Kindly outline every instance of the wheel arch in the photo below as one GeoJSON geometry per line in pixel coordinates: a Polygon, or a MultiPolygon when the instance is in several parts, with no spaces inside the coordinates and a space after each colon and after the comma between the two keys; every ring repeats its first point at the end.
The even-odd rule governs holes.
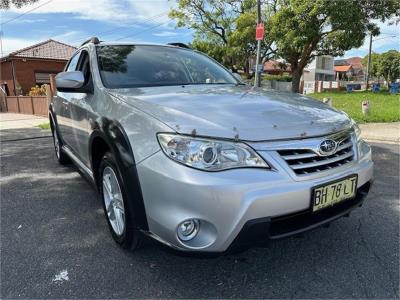
{"type": "Polygon", "coordinates": [[[120,123],[116,120],[113,120],[103,117],[95,121],[90,122],[93,129],[89,139],[89,153],[90,161],[96,186],[99,188],[99,170],[101,159],[108,150],[116,160],[122,179],[122,185],[127,194],[128,201],[132,201],[134,207],[135,219],[135,223],[139,229],[148,231],[148,226],[144,203],[140,183],[139,176],[137,170],[134,156],[128,136],[120,123]]]}
{"type": "Polygon", "coordinates": [[[55,117],[56,119],[55,114],[53,109],[53,105],[51,102],[49,105],[48,114],[50,125],[52,130],[54,130],[54,126],[56,125],[55,117]]]}

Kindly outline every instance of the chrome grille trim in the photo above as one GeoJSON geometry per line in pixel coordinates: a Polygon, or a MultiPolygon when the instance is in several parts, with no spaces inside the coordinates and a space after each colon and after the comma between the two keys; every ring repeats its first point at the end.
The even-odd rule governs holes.
{"type": "Polygon", "coordinates": [[[352,151],[345,154],[336,156],[332,158],[314,162],[310,163],[302,163],[295,165],[290,165],[291,168],[296,170],[299,169],[303,169],[321,166],[324,165],[333,163],[338,161],[343,160],[350,157],[354,155],[353,151],[352,151]]]}
{"type": "Polygon", "coordinates": [[[280,156],[288,165],[295,174],[299,176],[325,171],[345,165],[353,161],[355,156],[355,151],[353,148],[353,144],[351,132],[347,131],[315,140],[311,146],[309,141],[304,140],[304,144],[300,140],[297,145],[292,144],[292,147],[286,147],[275,149],[280,156]],[[336,152],[327,156],[321,156],[318,152],[318,144],[326,139],[334,139],[338,144],[336,152]]]}

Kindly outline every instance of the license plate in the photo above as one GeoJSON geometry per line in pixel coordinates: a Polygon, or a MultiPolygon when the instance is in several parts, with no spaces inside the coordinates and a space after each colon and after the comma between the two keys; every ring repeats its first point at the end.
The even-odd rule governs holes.
{"type": "Polygon", "coordinates": [[[312,201],[312,208],[313,212],[329,207],[343,201],[347,199],[354,198],[356,194],[357,186],[357,174],[344,179],[319,186],[314,189],[312,201]]]}

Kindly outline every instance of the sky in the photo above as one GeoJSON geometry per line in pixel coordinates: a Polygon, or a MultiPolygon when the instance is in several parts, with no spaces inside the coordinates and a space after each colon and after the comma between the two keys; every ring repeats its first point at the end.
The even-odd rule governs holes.
{"type": "MultiPolygon", "coordinates": [[[[191,41],[193,34],[191,30],[183,28],[176,28],[174,21],[168,18],[168,12],[175,2],[174,0],[42,0],[17,10],[14,6],[8,11],[1,11],[0,23],[7,23],[1,26],[3,55],[51,38],[58,41],[73,45],[78,46],[85,40],[92,36],[98,36],[100,40],[111,41],[126,41],[160,43],[179,42],[187,43],[191,41]]],[[[377,22],[382,34],[374,39],[373,46],[373,51],[380,53],[392,49],[400,50],[399,26],[385,24],[377,22]]],[[[359,56],[365,56],[368,52],[368,38],[360,49],[353,49],[347,52],[344,57],[359,56]]]]}

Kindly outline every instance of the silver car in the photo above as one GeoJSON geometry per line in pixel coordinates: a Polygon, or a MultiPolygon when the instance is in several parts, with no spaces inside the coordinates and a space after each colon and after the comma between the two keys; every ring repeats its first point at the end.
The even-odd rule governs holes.
{"type": "Polygon", "coordinates": [[[67,64],[65,71],[56,77],[57,94],[49,109],[49,114],[57,158],[61,165],[73,161],[84,175],[93,182],[101,196],[110,231],[116,242],[125,248],[136,249],[147,236],[178,250],[196,252],[225,252],[232,249],[254,245],[300,233],[349,215],[350,211],[362,204],[369,190],[373,174],[370,146],[360,138],[360,131],[355,122],[344,113],[302,95],[253,88],[242,83],[236,76],[206,55],[179,45],[120,44],[99,42],[95,37],[80,47],[67,64]]]}

